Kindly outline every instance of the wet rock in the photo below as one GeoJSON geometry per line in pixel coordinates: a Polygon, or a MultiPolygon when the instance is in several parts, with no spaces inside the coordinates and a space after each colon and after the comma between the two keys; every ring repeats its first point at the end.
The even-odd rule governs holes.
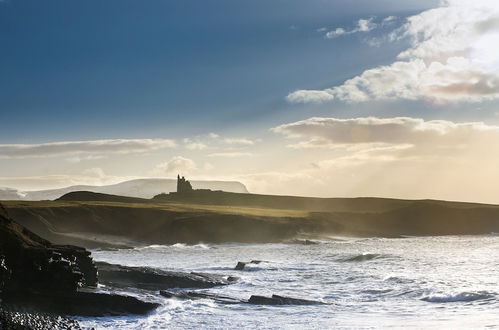
{"type": "Polygon", "coordinates": [[[160,293],[163,297],[170,298],[185,300],[208,299],[214,300],[216,302],[223,304],[236,304],[245,303],[246,301],[230,297],[219,295],[208,293],[204,293],[191,291],[187,292],[174,292],[162,290],[160,293]]]}
{"type": "Polygon", "coordinates": [[[253,295],[247,300],[242,300],[237,298],[229,297],[210,293],[191,291],[177,292],[161,290],[160,293],[163,297],[173,299],[191,300],[202,299],[209,299],[222,304],[243,304],[266,305],[320,305],[325,303],[317,301],[274,295],[268,297],[257,295],[253,295]]]}
{"type": "Polygon", "coordinates": [[[104,262],[96,262],[99,275],[99,282],[108,285],[118,287],[134,287],[147,290],[160,290],[174,288],[209,288],[223,285],[227,285],[237,281],[237,278],[230,276],[229,277],[216,274],[200,273],[194,272],[188,273],[184,272],[168,271],[146,267],[132,267],[106,263],[104,262]]]}
{"type": "Polygon", "coordinates": [[[324,303],[317,301],[288,297],[276,295],[273,295],[270,297],[261,296],[257,295],[252,295],[248,301],[248,303],[252,304],[265,305],[319,305],[324,303]]]}
{"type": "Polygon", "coordinates": [[[110,294],[94,292],[81,291],[68,294],[55,293],[53,294],[22,294],[24,295],[8,294],[3,296],[3,302],[8,305],[17,306],[45,313],[52,313],[62,315],[87,316],[91,317],[127,315],[133,314],[140,315],[147,314],[160,306],[156,303],[142,301],[134,297],[114,294],[110,294]]]}
{"type": "Polygon", "coordinates": [[[265,305],[282,305],[281,301],[277,299],[274,299],[270,297],[261,296],[257,295],[252,295],[248,301],[248,303],[252,304],[265,305]]]}
{"type": "Polygon", "coordinates": [[[235,268],[233,269],[238,270],[243,270],[245,268],[246,264],[245,262],[238,262],[235,268]]]}
{"type": "Polygon", "coordinates": [[[239,261],[234,269],[235,270],[244,270],[245,266],[248,264],[259,264],[263,261],[259,260],[253,260],[249,262],[243,262],[239,261]]]}

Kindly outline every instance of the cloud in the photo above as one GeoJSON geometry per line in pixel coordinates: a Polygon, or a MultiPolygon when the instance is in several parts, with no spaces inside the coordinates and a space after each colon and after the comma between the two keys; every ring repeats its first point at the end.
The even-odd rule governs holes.
{"type": "Polygon", "coordinates": [[[86,156],[77,156],[71,157],[66,159],[67,162],[72,163],[79,163],[84,161],[93,160],[105,159],[107,157],[103,155],[88,155],[86,156]]]}
{"type": "Polygon", "coordinates": [[[348,30],[344,28],[339,27],[327,32],[325,35],[326,38],[330,39],[343,35],[347,35],[362,32],[368,32],[374,29],[379,25],[373,22],[373,18],[369,18],[367,19],[359,19],[356,24],[356,27],[350,30],[348,30]]]}
{"type": "Polygon", "coordinates": [[[183,141],[185,145],[185,147],[189,150],[203,150],[209,147],[208,146],[208,145],[202,142],[197,141],[187,138],[186,137],[183,141]]]}
{"type": "Polygon", "coordinates": [[[157,165],[153,171],[153,172],[157,174],[168,175],[173,175],[180,174],[185,175],[197,169],[197,165],[193,160],[179,156],[174,156],[170,161],[157,165]]]}
{"type": "Polygon", "coordinates": [[[254,145],[254,141],[251,140],[246,138],[226,138],[222,140],[224,143],[232,145],[254,145]]]}
{"type": "Polygon", "coordinates": [[[306,138],[306,148],[311,146],[365,144],[371,144],[375,143],[405,145],[446,146],[450,147],[462,145],[478,139],[483,140],[499,141],[499,126],[488,125],[478,122],[457,123],[443,120],[432,120],[426,121],[419,118],[404,117],[384,118],[369,117],[346,119],[313,117],[308,119],[278,126],[271,131],[282,134],[290,138],[306,138]]]}
{"type": "Polygon", "coordinates": [[[88,153],[104,154],[113,153],[131,153],[144,152],[166,148],[170,148],[175,146],[175,141],[167,139],[110,139],[106,140],[74,141],[55,142],[36,144],[0,144],[0,158],[24,158],[39,157],[56,156],[69,154],[88,153]]]}
{"type": "Polygon", "coordinates": [[[74,185],[98,185],[113,184],[129,180],[136,179],[139,177],[133,176],[114,176],[105,174],[103,170],[99,168],[95,168],[91,169],[85,170],[80,174],[56,174],[36,176],[15,177],[0,177],[0,186],[13,187],[17,189],[26,190],[54,189],[66,187],[74,185]]]}
{"type": "MultiPolygon", "coordinates": [[[[486,0],[448,0],[438,7],[407,18],[406,23],[389,35],[392,40],[408,39],[411,45],[399,54],[397,60],[389,65],[372,68],[338,86],[321,90],[298,90],[288,95],[287,100],[291,102],[322,102],[336,99],[348,102],[364,102],[372,100],[391,100],[395,99],[428,100],[437,103],[462,102],[480,102],[499,98],[499,47],[499,5],[496,1],[486,0]]],[[[363,23],[357,29],[369,29],[368,23],[363,23]]]]}
{"type": "Polygon", "coordinates": [[[341,28],[337,28],[333,30],[327,32],[325,36],[330,39],[347,33],[347,31],[345,29],[341,28]]]}
{"type": "Polygon", "coordinates": [[[326,91],[310,90],[298,90],[288,95],[287,98],[288,101],[294,103],[321,103],[335,99],[333,95],[326,91]]]}
{"type": "Polygon", "coordinates": [[[248,152],[221,152],[217,153],[213,153],[208,155],[208,157],[222,157],[229,158],[248,157],[253,156],[253,154],[248,152]]]}
{"type": "Polygon", "coordinates": [[[389,17],[385,17],[382,21],[382,24],[385,25],[386,25],[393,23],[396,19],[397,21],[397,17],[395,16],[387,16],[389,17]]]}

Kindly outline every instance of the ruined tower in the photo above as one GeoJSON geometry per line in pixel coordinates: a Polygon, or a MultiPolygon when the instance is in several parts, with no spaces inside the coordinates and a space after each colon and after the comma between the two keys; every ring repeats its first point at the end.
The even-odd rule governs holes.
{"type": "Polygon", "coordinates": [[[183,177],[179,177],[181,176],[179,174],[177,177],[177,193],[182,193],[194,191],[193,190],[191,183],[183,177]]]}

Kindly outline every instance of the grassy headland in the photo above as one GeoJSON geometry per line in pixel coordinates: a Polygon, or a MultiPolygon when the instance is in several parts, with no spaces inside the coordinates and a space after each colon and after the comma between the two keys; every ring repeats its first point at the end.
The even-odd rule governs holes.
{"type": "Polygon", "coordinates": [[[111,245],[160,244],[186,243],[193,244],[200,242],[212,243],[231,242],[275,242],[303,237],[321,237],[330,235],[398,237],[404,235],[443,235],[486,234],[499,231],[499,206],[494,205],[426,200],[406,200],[379,198],[315,198],[200,191],[190,193],[162,195],[154,199],[144,199],[86,192],[77,192],[68,194],[55,201],[2,201],[11,217],[43,237],[58,243],[70,243],[91,247],[111,245]]]}

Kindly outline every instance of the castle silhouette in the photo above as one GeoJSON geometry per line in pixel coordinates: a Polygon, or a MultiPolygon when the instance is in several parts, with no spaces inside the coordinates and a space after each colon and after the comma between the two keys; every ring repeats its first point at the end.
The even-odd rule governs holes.
{"type": "Polygon", "coordinates": [[[191,183],[182,176],[182,178],[179,174],[177,177],[177,193],[181,193],[192,192],[193,190],[191,183]]]}

